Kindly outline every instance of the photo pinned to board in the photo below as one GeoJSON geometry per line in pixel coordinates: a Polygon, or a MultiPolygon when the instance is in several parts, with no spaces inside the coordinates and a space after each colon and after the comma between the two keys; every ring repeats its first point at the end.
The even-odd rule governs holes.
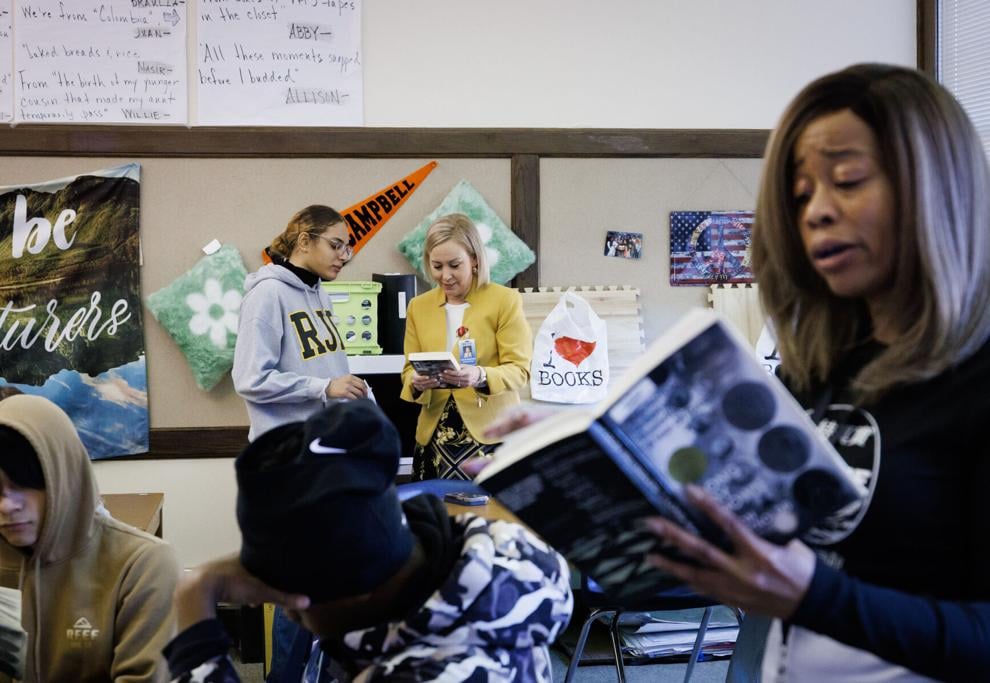
{"type": "Polygon", "coordinates": [[[635,232],[614,231],[610,230],[606,233],[605,243],[603,252],[603,256],[616,257],[630,259],[638,259],[642,256],[643,240],[643,234],[635,232]]]}

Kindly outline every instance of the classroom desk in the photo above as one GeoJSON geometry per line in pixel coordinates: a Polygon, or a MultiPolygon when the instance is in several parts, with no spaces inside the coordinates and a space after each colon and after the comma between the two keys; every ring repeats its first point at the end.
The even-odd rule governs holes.
{"type": "Polygon", "coordinates": [[[505,521],[522,523],[515,515],[493,498],[489,498],[489,502],[482,506],[471,506],[461,505],[449,502],[445,503],[448,514],[452,516],[464,513],[471,513],[492,521],[505,521]]]}
{"type": "Polygon", "coordinates": [[[104,504],[112,516],[116,519],[161,538],[163,537],[162,509],[164,497],[164,493],[123,493],[121,494],[105,494],[101,496],[104,504]]]}

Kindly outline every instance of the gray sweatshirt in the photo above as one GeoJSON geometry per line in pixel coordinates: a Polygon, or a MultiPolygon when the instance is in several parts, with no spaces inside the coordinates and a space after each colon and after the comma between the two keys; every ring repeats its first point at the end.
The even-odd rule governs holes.
{"type": "Polygon", "coordinates": [[[270,264],[247,276],[245,283],[246,293],[242,302],[232,376],[235,390],[246,401],[250,422],[250,440],[275,427],[290,422],[304,420],[326,404],[325,389],[332,379],[350,373],[342,339],[332,322],[331,303],[320,284],[308,287],[292,272],[281,266],[270,264]]]}

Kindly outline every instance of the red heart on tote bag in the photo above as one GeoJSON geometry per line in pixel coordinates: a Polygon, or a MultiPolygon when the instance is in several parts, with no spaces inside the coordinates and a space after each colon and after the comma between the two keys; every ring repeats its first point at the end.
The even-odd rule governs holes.
{"type": "Polygon", "coordinates": [[[564,336],[554,338],[554,348],[558,355],[577,366],[594,352],[597,345],[596,341],[586,341],[564,336]]]}

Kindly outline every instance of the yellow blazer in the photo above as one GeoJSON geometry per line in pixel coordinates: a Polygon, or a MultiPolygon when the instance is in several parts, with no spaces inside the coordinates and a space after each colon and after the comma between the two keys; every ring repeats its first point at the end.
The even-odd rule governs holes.
{"type": "Polygon", "coordinates": [[[412,299],[407,309],[404,349],[407,359],[403,369],[401,399],[422,405],[417,424],[416,440],[419,445],[429,444],[447,400],[452,394],[466,427],[476,440],[483,443],[498,442],[483,437],[483,431],[504,408],[519,403],[518,389],[528,383],[533,346],[531,331],[523,313],[521,296],[516,290],[492,283],[481,287],[472,287],[465,300],[470,304],[465,310],[462,324],[467,330],[466,338],[475,339],[477,362],[487,372],[487,387],[479,388],[432,389],[417,395],[411,385],[413,370],[408,361],[408,354],[416,352],[450,350],[457,356],[457,340],[446,340],[445,294],[439,286],[412,299]]]}

